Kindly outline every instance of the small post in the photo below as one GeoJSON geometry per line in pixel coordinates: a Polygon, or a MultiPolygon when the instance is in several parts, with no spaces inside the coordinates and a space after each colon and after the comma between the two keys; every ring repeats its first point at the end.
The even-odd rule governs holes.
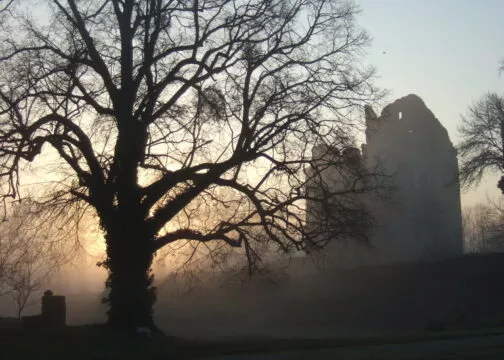
{"type": "Polygon", "coordinates": [[[66,325],[66,305],[65,296],[57,296],[52,294],[54,293],[50,290],[47,290],[42,298],[42,306],[41,313],[45,326],[54,328],[65,327],[66,325]]]}

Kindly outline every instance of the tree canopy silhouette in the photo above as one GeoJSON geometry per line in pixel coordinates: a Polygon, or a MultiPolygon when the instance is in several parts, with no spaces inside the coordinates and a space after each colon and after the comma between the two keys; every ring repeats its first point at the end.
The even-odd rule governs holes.
{"type": "MultiPolygon", "coordinates": [[[[458,147],[458,151],[461,157],[460,177],[463,184],[467,186],[477,183],[481,180],[485,172],[497,172],[504,173],[504,98],[494,93],[488,93],[482,97],[479,101],[469,108],[467,115],[462,117],[462,123],[459,129],[462,140],[458,147]]],[[[504,194],[504,177],[502,177],[497,186],[504,194]]]]}
{"type": "MultiPolygon", "coordinates": [[[[109,321],[112,326],[129,327],[152,325],[152,305],[155,300],[150,269],[154,254],[164,246],[181,240],[202,243],[219,242],[242,248],[251,272],[261,263],[255,245],[267,243],[283,251],[316,247],[352,229],[358,238],[364,230],[354,211],[335,227],[328,222],[308,228],[305,223],[306,182],[321,173],[316,168],[338,165],[338,160],[311,162],[311,146],[321,142],[334,147],[351,146],[359,124],[353,115],[362,105],[380,96],[372,84],[373,69],[363,66],[359,58],[370,39],[354,22],[358,8],[351,2],[335,0],[54,0],[28,17],[20,4],[10,10],[1,34],[0,75],[0,171],[4,181],[3,198],[22,197],[23,166],[45,153],[59,161],[58,180],[43,197],[46,204],[87,203],[95,210],[107,242],[105,266],[109,271],[109,321]],[[49,18],[35,16],[48,12],[49,18]]],[[[341,213],[350,208],[343,199],[368,189],[356,180],[351,188],[324,193],[324,197],[310,196],[310,201],[327,202],[341,213]]]]}

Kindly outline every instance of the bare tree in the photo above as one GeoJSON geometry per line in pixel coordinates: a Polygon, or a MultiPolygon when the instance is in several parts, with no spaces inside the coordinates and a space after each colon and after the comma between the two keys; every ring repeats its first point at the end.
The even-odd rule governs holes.
{"type": "MultiPolygon", "coordinates": [[[[488,93],[474,105],[470,107],[467,115],[462,117],[462,124],[459,129],[460,135],[463,141],[458,145],[458,150],[461,157],[460,178],[463,185],[468,186],[479,182],[486,172],[493,172],[504,173],[504,98],[494,93],[488,93]]],[[[502,177],[498,184],[499,189],[504,193],[504,177],[502,177]]]]}
{"type": "Polygon", "coordinates": [[[61,241],[50,238],[51,231],[47,225],[43,223],[46,219],[35,212],[31,212],[30,206],[26,206],[26,201],[24,205],[18,204],[9,212],[9,217],[0,224],[0,296],[5,295],[10,297],[14,303],[16,309],[17,317],[20,318],[24,309],[29,303],[31,298],[60,266],[64,261],[61,250],[61,241]]]}
{"type": "Polygon", "coordinates": [[[464,208],[462,215],[463,239],[464,237],[465,252],[474,253],[480,252],[483,246],[484,239],[488,236],[489,224],[487,221],[490,209],[487,205],[479,204],[472,207],[464,208]]]}
{"type": "Polygon", "coordinates": [[[480,204],[464,209],[463,214],[463,226],[464,242],[466,247],[466,251],[473,253],[482,252],[487,252],[504,251],[504,203],[501,201],[490,201],[486,204],[480,204]]]}
{"type": "Polygon", "coordinates": [[[9,287],[11,288],[10,295],[15,305],[17,318],[20,319],[25,308],[34,294],[40,289],[43,284],[43,281],[47,280],[50,273],[43,268],[45,264],[38,262],[34,254],[25,254],[18,261],[13,268],[9,269],[8,279],[9,287]]]}
{"type": "MultiPolygon", "coordinates": [[[[323,143],[336,147],[350,146],[358,129],[361,106],[381,96],[372,85],[373,69],[362,66],[358,58],[370,39],[354,22],[358,8],[350,1],[328,0],[135,0],[109,0],[97,1],[55,0],[48,2],[52,17],[50,21],[19,15],[10,19],[19,35],[3,39],[0,57],[0,173],[8,182],[4,196],[19,197],[24,163],[36,161],[41,153],[51,153],[53,165],[58,158],[57,177],[43,203],[59,205],[83,202],[94,208],[106,237],[107,257],[103,264],[109,271],[109,324],[129,328],[152,324],[152,305],[155,299],[150,268],[154,254],[163,247],[182,241],[207,245],[220,243],[242,249],[252,272],[261,261],[256,248],[266,243],[284,252],[316,245],[317,234],[305,226],[307,169],[318,166],[310,160],[312,144],[323,143]]],[[[355,187],[311,197],[309,201],[337,203],[337,198],[356,191],[355,187]]],[[[337,230],[321,226],[318,230],[337,235],[337,230]]],[[[356,212],[342,203],[337,210],[356,212]]]]}

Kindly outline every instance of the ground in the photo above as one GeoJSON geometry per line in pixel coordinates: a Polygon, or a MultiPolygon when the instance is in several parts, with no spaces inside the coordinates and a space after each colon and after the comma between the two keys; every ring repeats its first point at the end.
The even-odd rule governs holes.
{"type": "Polygon", "coordinates": [[[268,353],[240,354],[202,358],[209,360],[250,360],[254,359],[269,360],[335,359],[356,360],[421,360],[425,359],[434,360],[447,360],[451,359],[464,360],[495,360],[504,358],[504,335],[497,335],[493,336],[434,340],[403,343],[396,343],[377,345],[363,345],[343,346],[331,348],[285,351],[276,351],[268,353]]]}
{"type": "Polygon", "coordinates": [[[0,342],[2,349],[2,359],[35,359],[110,360],[119,359],[123,360],[136,359],[214,359],[231,360],[266,359],[270,360],[291,359],[408,359],[483,359],[504,359],[504,328],[459,332],[440,332],[405,334],[399,336],[382,338],[338,339],[276,339],[228,341],[192,341],[176,338],[161,336],[148,340],[133,339],[123,334],[111,334],[102,326],[69,327],[63,331],[56,331],[40,333],[20,333],[0,334],[0,342]]]}

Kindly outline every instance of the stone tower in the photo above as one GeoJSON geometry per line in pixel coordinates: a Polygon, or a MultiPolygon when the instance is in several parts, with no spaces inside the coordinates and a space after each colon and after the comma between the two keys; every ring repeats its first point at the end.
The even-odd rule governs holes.
{"type": "Polygon", "coordinates": [[[461,211],[457,156],[446,130],[417,95],[408,95],[385,107],[378,117],[370,106],[365,108],[366,131],[366,143],[362,147],[362,156],[365,168],[373,169],[378,165],[391,177],[394,189],[388,201],[369,201],[369,207],[375,218],[375,224],[371,237],[371,248],[357,244],[335,242],[328,250],[327,258],[332,257],[337,265],[358,266],[356,265],[433,260],[460,255],[462,251],[461,211]]]}

